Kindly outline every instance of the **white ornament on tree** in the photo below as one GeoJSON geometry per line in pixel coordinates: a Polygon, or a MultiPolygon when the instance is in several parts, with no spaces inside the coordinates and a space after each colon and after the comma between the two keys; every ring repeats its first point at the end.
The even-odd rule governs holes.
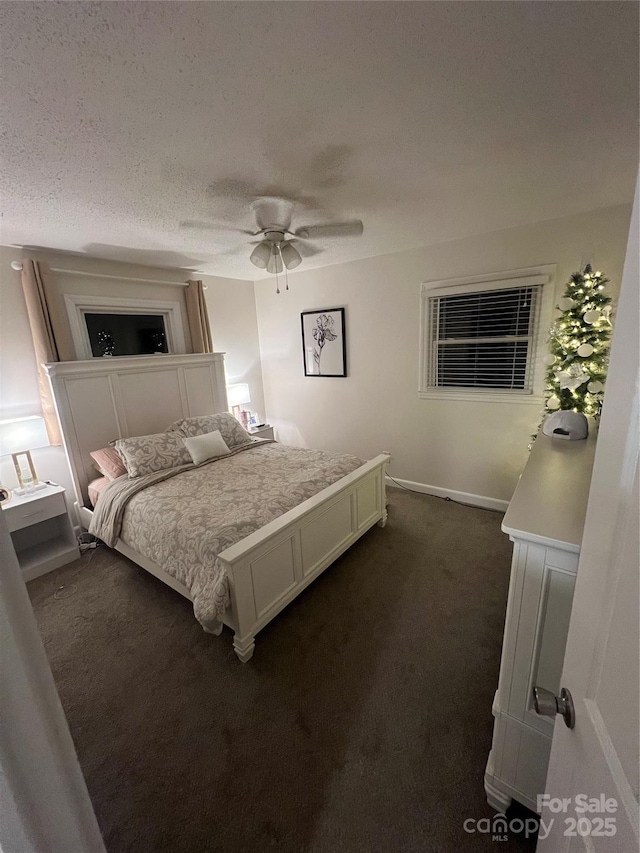
{"type": "Polygon", "coordinates": [[[547,354],[544,358],[543,360],[545,365],[549,366],[553,365],[556,361],[556,357],[552,354],[547,354]]]}
{"type": "Polygon", "coordinates": [[[561,311],[567,311],[574,307],[576,303],[572,298],[568,297],[562,297],[559,301],[558,306],[561,311]]]}
{"type": "Polygon", "coordinates": [[[585,343],[578,347],[577,352],[578,356],[585,358],[590,356],[594,353],[594,348],[591,344],[585,343]]]}
{"type": "Polygon", "coordinates": [[[560,406],[560,402],[559,398],[554,395],[547,400],[547,408],[551,410],[557,410],[560,406]]]}
{"type": "Polygon", "coordinates": [[[584,322],[591,325],[601,318],[601,313],[597,310],[592,309],[584,313],[583,318],[584,322]]]}
{"type": "Polygon", "coordinates": [[[588,383],[588,391],[593,394],[601,393],[604,389],[604,385],[601,381],[594,380],[588,383]]]}
{"type": "Polygon", "coordinates": [[[572,364],[568,369],[559,371],[556,375],[560,388],[574,391],[590,379],[589,374],[584,371],[580,365],[576,364],[572,364]]]}

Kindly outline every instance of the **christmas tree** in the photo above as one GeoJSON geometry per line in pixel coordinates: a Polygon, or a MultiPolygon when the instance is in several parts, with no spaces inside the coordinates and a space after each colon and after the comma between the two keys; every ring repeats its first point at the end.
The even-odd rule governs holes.
{"type": "Polygon", "coordinates": [[[611,334],[611,298],[605,294],[605,287],[609,280],[599,271],[593,272],[591,266],[587,265],[582,273],[578,272],[573,274],[557,307],[562,312],[550,330],[549,344],[550,353],[545,360],[548,367],[546,376],[545,415],[557,410],[572,410],[597,418],[601,412],[608,362],[609,345],[611,334]]]}

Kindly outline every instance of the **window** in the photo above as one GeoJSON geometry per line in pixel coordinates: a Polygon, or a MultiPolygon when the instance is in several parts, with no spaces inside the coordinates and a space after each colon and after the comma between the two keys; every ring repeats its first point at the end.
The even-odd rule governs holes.
{"type": "Polygon", "coordinates": [[[152,354],[168,352],[164,318],[162,315],[144,314],[107,313],[103,312],[94,313],[84,312],[85,320],[93,357],[152,354]]]}
{"type": "Polygon", "coordinates": [[[538,375],[536,357],[540,327],[540,313],[544,287],[550,276],[544,273],[533,275],[520,271],[519,275],[508,273],[449,282],[437,282],[423,285],[421,321],[421,396],[457,397],[505,399],[505,395],[532,396],[536,390],[538,375]]]}
{"type": "Polygon", "coordinates": [[[99,297],[75,294],[64,294],[77,359],[110,356],[127,356],[166,353],[176,354],[185,352],[185,346],[180,303],[130,299],[115,297],[99,297]]]}

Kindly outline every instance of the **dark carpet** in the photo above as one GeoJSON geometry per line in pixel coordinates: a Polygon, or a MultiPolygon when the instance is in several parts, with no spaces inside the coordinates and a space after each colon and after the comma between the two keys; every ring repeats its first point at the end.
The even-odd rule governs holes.
{"type": "MultiPolygon", "coordinates": [[[[484,796],[483,775],[492,733],[491,703],[497,683],[511,553],[509,539],[500,532],[501,514],[391,489],[388,527],[372,529],[258,636],[253,661],[242,665],[234,654],[228,629],[218,639],[202,632],[187,601],[127,559],[103,546],[75,562],[28,584],[34,609],[109,853],[259,853],[271,849],[288,853],[401,853],[497,849],[490,834],[464,832],[463,821],[493,816],[484,796]]],[[[502,851],[533,851],[536,841],[512,833],[498,845],[502,851]]],[[[516,806],[509,817],[530,818],[531,814],[516,806]]]]}

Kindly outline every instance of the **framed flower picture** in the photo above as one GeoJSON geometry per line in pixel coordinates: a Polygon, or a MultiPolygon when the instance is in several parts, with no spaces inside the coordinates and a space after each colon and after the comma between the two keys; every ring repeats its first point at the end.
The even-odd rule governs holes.
{"type": "Polygon", "coordinates": [[[347,373],[346,355],[345,308],[328,309],[302,312],[301,317],[304,375],[307,376],[346,377],[347,373]]]}

